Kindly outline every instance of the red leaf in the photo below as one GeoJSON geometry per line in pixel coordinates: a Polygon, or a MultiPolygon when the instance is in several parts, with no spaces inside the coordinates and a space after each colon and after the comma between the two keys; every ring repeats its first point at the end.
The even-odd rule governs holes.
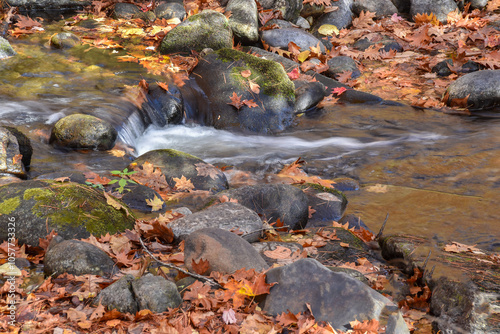
{"type": "Polygon", "coordinates": [[[333,89],[332,90],[332,94],[337,94],[335,95],[339,96],[344,93],[347,89],[344,87],[337,87],[333,89]]]}
{"type": "Polygon", "coordinates": [[[291,72],[287,73],[287,74],[290,79],[291,80],[295,80],[299,78],[300,74],[299,68],[298,67],[294,68],[291,72]]]}
{"type": "Polygon", "coordinates": [[[258,105],[252,100],[243,100],[242,103],[246,105],[250,108],[254,107],[258,107],[258,105]]]}
{"type": "Polygon", "coordinates": [[[168,89],[168,84],[161,82],[156,82],[158,86],[162,88],[163,90],[168,91],[169,87],[168,89]]]}
{"type": "Polygon", "coordinates": [[[245,103],[241,101],[241,97],[243,96],[239,96],[234,92],[233,91],[233,95],[230,97],[231,103],[226,103],[235,107],[239,110],[244,104],[245,103]]]}

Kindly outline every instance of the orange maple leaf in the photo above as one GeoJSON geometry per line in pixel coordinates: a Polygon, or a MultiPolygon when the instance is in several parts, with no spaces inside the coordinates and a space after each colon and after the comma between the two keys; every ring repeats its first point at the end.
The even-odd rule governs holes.
{"type": "Polygon", "coordinates": [[[231,105],[235,107],[239,110],[244,104],[241,100],[241,97],[243,96],[238,96],[234,91],[233,94],[230,98],[231,102],[226,104],[228,104],[231,105]]]}
{"type": "Polygon", "coordinates": [[[182,174],[181,178],[173,178],[173,181],[175,181],[175,186],[174,188],[179,191],[187,191],[194,190],[195,187],[194,186],[192,182],[183,175],[182,174]]]}

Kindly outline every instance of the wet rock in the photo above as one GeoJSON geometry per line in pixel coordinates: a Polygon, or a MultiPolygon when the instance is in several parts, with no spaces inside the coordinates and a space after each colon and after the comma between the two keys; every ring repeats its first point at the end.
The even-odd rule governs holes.
{"type": "Polygon", "coordinates": [[[130,3],[116,3],[115,6],[112,16],[115,19],[131,19],[136,15],[141,13],[141,11],[138,6],[135,5],[130,3]]]}
{"type": "Polygon", "coordinates": [[[87,274],[103,276],[109,276],[113,274],[114,270],[114,262],[105,252],[93,245],[79,240],[65,240],[55,244],[51,244],[45,255],[44,262],[44,272],[47,277],[53,274],[59,275],[65,273],[76,275],[83,275],[87,274]]]}
{"type": "Polygon", "coordinates": [[[247,186],[227,191],[222,194],[231,199],[235,199],[241,204],[258,213],[264,221],[274,222],[278,219],[289,228],[294,230],[305,228],[308,218],[308,211],[307,196],[299,189],[290,185],[284,184],[266,184],[262,185],[247,186]]]}
{"type": "Polygon", "coordinates": [[[265,261],[253,247],[247,241],[233,233],[228,231],[214,228],[205,228],[194,232],[186,238],[184,251],[185,257],[185,264],[188,269],[192,271],[192,263],[193,259],[197,264],[202,259],[209,262],[209,268],[205,274],[209,274],[213,271],[224,273],[232,273],[242,268],[251,269],[258,271],[262,271],[268,267],[265,261]]]}
{"type": "Polygon", "coordinates": [[[0,186],[2,185],[6,185],[6,184],[22,182],[23,181],[19,178],[13,175],[5,174],[0,174],[0,186]]]}
{"type": "Polygon", "coordinates": [[[176,2],[162,2],[155,8],[155,12],[156,18],[160,19],[164,19],[168,20],[174,18],[178,18],[181,22],[186,16],[186,12],[184,7],[182,3],[176,2]]]}
{"type": "Polygon", "coordinates": [[[383,323],[387,323],[387,333],[402,334],[409,332],[396,305],[388,299],[361,282],[343,273],[332,272],[314,259],[301,259],[289,265],[272,269],[267,272],[266,283],[277,282],[278,284],[273,286],[263,304],[263,310],[274,316],[289,311],[295,314],[307,311],[306,304],[308,302],[316,320],[325,321],[331,324],[333,328],[346,331],[349,327],[349,322],[355,319],[359,321],[376,319],[383,323]]]}
{"type": "MultiPolygon", "coordinates": [[[[295,103],[296,113],[304,112],[316,106],[327,94],[324,85],[318,82],[307,82],[302,85],[295,90],[296,101],[295,103]]],[[[297,80],[293,82],[296,84],[297,80]]]]}
{"type": "Polygon", "coordinates": [[[125,275],[117,281],[100,291],[94,300],[92,305],[96,306],[100,303],[109,310],[115,309],[122,313],[130,313],[135,315],[139,310],[134,294],[132,290],[131,283],[136,279],[131,275],[125,275]]]}
{"type": "Polygon", "coordinates": [[[113,147],[117,137],[117,131],[109,123],[94,116],[81,114],[74,114],[61,118],[54,126],[51,134],[50,143],[55,145],[68,148],[77,149],[109,150],[113,147]]]}
{"type": "Polygon", "coordinates": [[[452,0],[411,0],[410,16],[413,17],[418,14],[429,14],[433,13],[441,23],[447,23],[447,14],[453,11],[458,10],[456,3],[452,0]]]}
{"type": "Polygon", "coordinates": [[[361,228],[370,231],[372,230],[363,222],[359,216],[352,214],[348,214],[344,216],[337,222],[342,225],[343,225],[348,222],[348,227],[349,229],[353,228],[358,230],[361,228]]]}
{"type": "Polygon", "coordinates": [[[162,54],[181,53],[185,53],[189,54],[192,50],[199,52],[206,48],[210,48],[216,50],[232,47],[232,33],[228,21],[224,15],[215,11],[209,10],[205,10],[199,14],[193,15],[178,25],[173,30],[169,31],[162,41],[159,49],[162,54]]]}
{"type": "Polygon", "coordinates": [[[128,168],[132,170],[134,166],[142,166],[146,161],[160,168],[170,187],[174,188],[176,181],[172,178],[180,178],[183,176],[191,181],[195,190],[205,190],[213,192],[218,192],[228,188],[227,180],[223,172],[212,165],[207,163],[196,157],[186,153],[171,149],[161,149],[148,152],[136,158],[128,168]]]}
{"type": "Polygon", "coordinates": [[[303,0],[261,0],[260,3],[264,9],[274,9],[279,10],[282,14],[283,19],[294,23],[299,16],[303,6],[303,0]]]}
{"type": "Polygon", "coordinates": [[[252,243],[252,245],[259,253],[269,266],[271,266],[274,264],[278,264],[282,265],[291,263],[293,261],[289,258],[295,255],[300,258],[303,248],[300,244],[291,242],[278,242],[272,241],[270,242],[260,242],[252,243]],[[280,258],[276,258],[272,253],[278,251],[286,257],[285,259],[280,258]]]}
{"type": "Polygon", "coordinates": [[[237,42],[241,42],[243,44],[253,44],[257,42],[259,38],[258,29],[259,24],[257,6],[256,2],[243,0],[230,0],[227,5],[226,12],[231,12],[231,15],[228,20],[233,33],[237,42]]]}
{"type": "Polygon", "coordinates": [[[156,196],[156,198],[160,199],[163,204],[162,208],[154,212],[163,213],[166,211],[166,205],[159,194],[154,190],[146,186],[138,184],[128,184],[126,188],[121,199],[129,208],[137,210],[143,212],[148,213],[153,212],[152,207],[147,204],[146,200],[154,200],[156,196]]]}
{"type": "Polygon", "coordinates": [[[174,220],[168,225],[172,230],[176,238],[185,238],[193,232],[200,229],[207,228],[216,228],[231,231],[231,230],[243,232],[243,238],[250,242],[258,241],[262,231],[262,222],[260,218],[255,212],[240,204],[230,202],[226,202],[208,208],[199,212],[174,220]]]}
{"type": "Polygon", "coordinates": [[[295,98],[294,93],[294,86],[280,64],[238,51],[230,49],[223,49],[205,55],[199,62],[193,73],[197,83],[204,92],[210,103],[210,107],[200,105],[200,116],[205,124],[213,126],[219,129],[240,129],[263,133],[270,133],[282,131],[292,124],[295,98]],[[233,93],[241,97],[241,101],[250,99],[256,103],[257,107],[242,106],[238,109],[228,104],[233,93]],[[248,87],[250,79],[260,87],[258,93],[254,93],[248,87]],[[245,70],[249,70],[251,74],[247,79],[240,74],[245,70]]]}
{"type": "Polygon", "coordinates": [[[182,303],[182,299],[177,289],[177,286],[172,282],[167,280],[161,276],[155,276],[148,274],[139,279],[131,282],[132,288],[139,310],[148,309],[155,313],[161,313],[167,311],[168,308],[176,308],[182,303]]]}
{"type": "Polygon", "coordinates": [[[484,70],[467,74],[459,78],[448,87],[445,94],[444,102],[448,105],[453,105],[457,103],[457,100],[466,99],[466,103],[462,104],[467,106],[470,110],[476,110],[485,109],[500,105],[500,70],[484,70]]]}
{"type": "Polygon", "coordinates": [[[148,125],[152,124],[159,127],[163,127],[169,124],[179,124],[182,122],[184,113],[184,105],[182,95],[179,89],[173,85],[169,85],[168,92],[164,89],[156,84],[150,84],[146,96],[146,100],[142,105],[141,114],[144,124],[148,125]]]}
{"type": "Polygon", "coordinates": [[[14,128],[6,127],[0,127],[0,173],[6,173],[15,175],[22,178],[26,178],[26,171],[30,164],[32,148],[28,138],[23,134],[14,128]]]}
{"type": "Polygon", "coordinates": [[[20,242],[36,246],[39,242],[39,238],[45,238],[47,231],[55,230],[60,236],[66,239],[77,239],[88,238],[91,234],[97,237],[108,233],[112,234],[134,228],[135,218],[126,205],[117,199],[111,199],[122,206],[122,209],[116,209],[108,203],[102,191],[70,182],[41,181],[37,180],[10,184],[0,187],[0,240],[7,240],[8,233],[6,221],[7,217],[16,217],[16,236],[20,242]]]}
{"type": "Polygon", "coordinates": [[[8,58],[17,54],[12,47],[8,41],[4,38],[0,36],[0,59],[8,58]]]}
{"type": "Polygon", "coordinates": [[[50,41],[50,45],[54,48],[60,49],[64,49],[71,48],[79,44],[80,44],[80,38],[76,35],[70,32],[62,32],[56,34],[51,37],[50,41]]]}
{"type": "Polygon", "coordinates": [[[353,13],[358,17],[362,11],[367,11],[371,12],[376,13],[376,17],[388,16],[393,14],[398,13],[398,10],[394,4],[389,0],[355,0],[353,4],[352,9],[353,13]]]}
{"type": "Polygon", "coordinates": [[[262,31],[261,37],[264,42],[273,47],[278,47],[287,50],[289,42],[293,42],[302,50],[309,50],[310,47],[315,47],[320,46],[321,52],[325,52],[326,48],[320,40],[311,34],[299,28],[285,28],[283,29],[275,29],[262,31]]]}
{"type": "Polygon", "coordinates": [[[309,226],[323,226],[326,224],[331,224],[332,221],[338,221],[343,215],[347,207],[348,202],[347,199],[343,193],[337,190],[331,188],[323,187],[318,184],[304,184],[300,186],[302,188],[308,199],[308,205],[315,211],[309,221],[309,226]]]}
{"type": "Polygon", "coordinates": [[[68,180],[67,181],[81,184],[85,185],[86,183],[86,179],[87,179],[83,173],[79,171],[59,171],[61,172],[56,172],[44,174],[38,176],[33,179],[38,180],[53,180],[63,178],[68,178],[68,180]]]}
{"type": "Polygon", "coordinates": [[[66,11],[70,10],[83,9],[84,6],[89,6],[91,3],[91,1],[82,0],[6,0],[5,3],[12,7],[19,7],[23,10],[37,10],[35,11],[51,10],[66,11]]]}
{"type": "Polygon", "coordinates": [[[329,68],[328,70],[324,72],[326,76],[335,79],[335,77],[343,73],[348,71],[352,72],[351,78],[355,78],[360,77],[361,73],[357,66],[356,62],[350,57],[346,56],[338,56],[332,58],[327,61],[329,68]]]}
{"type": "Polygon", "coordinates": [[[338,0],[334,5],[339,9],[332,12],[326,13],[322,15],[316,20],[312,26],[311,31],[312,34],[319,38],[325,37],[319,34],[318,30],[322,25],[326,24],[335,25],[339,30],[345,28],[351,24],[353,14],[351,9],[353,0],[338,0]]]}

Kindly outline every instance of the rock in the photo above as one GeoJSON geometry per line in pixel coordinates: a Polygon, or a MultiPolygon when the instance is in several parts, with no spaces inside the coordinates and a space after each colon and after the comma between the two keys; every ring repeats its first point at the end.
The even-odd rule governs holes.
{"type": "Polygon", "coordinates": [[[60,119],[53,127],[50,139],[50,143],[59,146],[68,148],[79,149],[109,150],[113,147],[117,137],[117,131],[109,123],[94,116],[81,114],[73,114],[60,119]]]}
{"type": "Polygon", "coordinates": [[[394,4],[389,0],[354,0],[352,8],[353,13],[358,17],[362,11],[376,13],[376,17],[388,16],[393,14],[398,13],[398,10],[394,4]]]}
{"type": "Polygon", "coordinates": [[[53,180],[61,178],[66,178],[70,179],[68,181],[85,185],[86,183],[86,179],[87,179],[83,173],[79,171],[60,171],[58,172],[54,172],[40,175],[34,178],[36,180],[53,180]]]}
{"type": "Polygon", "coordinates": [[[452,0],[411,0],[410,16],[413,17],[418,14],[429,14],[433,13],[441,23],[446,24],[447,22],[447,14],[453,11],[458,10],[456,3],[452,0]]]}
{"type": "Polygon", "coordinates": [[[253,44],[257,42],[259,38],[258,29],[259,25],[258,16],[257,5],[255,1],[237,0],[230,0],[227,5],[226,12],[231,12],[231,15],[228,20],[236,41],[246,45],[247,44],[253,44]]]}
{"type": "Polygon", "coordinates": [[[262,232],[262,222],[259,216],[253,211],[238,203],[226,202],[208,208],[199,212],[174,220],[168,225],[172,230],[175,237],[183,239],[193,232],[203,228],[217,228],[229,231],[233,230],[243,232],[243,238],[250,242],[258,241],[262,232]]]}
{"type": "Polygon", "coordinates": [[[79,44],[80,44],[80,38],[76,35],[70,32],[62,32],[56,34],[51,37],[50,41],[50,45],[54,48],[60,49],[64,49],[71,48],[79,44]]]}
{"type": "Polygon", "coordinates": [[[264,185],[247,186],[227,191],[222,194],[231,199],[236,199],[238,203],[258,213],[264,221],[274,222],[278,219],[286,226],[293,230],[302,229],[306,227],[308,218],[308,209],[307,196],[299,189],[290,185],[284,184],[262,184],[264,185]]]}
{"type": "Polygon", "coordinates": [[[4,38],[0,36],[0,59],[8,58],[9,57],[14,56],[17,54],[12,47],[8,41],[4,38]]]}
{"type": "Polygon", "coordinates": [[[23,10],[46,11],[55,11],[62,12],[66,12],[72,10],[83,9],[84,6],[89,6],[92,2],[88,0],[23,0],[6,0],[5,3],[12,7],[19,7],[23,10]]]}
{"type": "Polygon", "coordinates": [[[330,225],[332,221],[337,221],[341,219],[347,207],[348,202],[347,199],[343,193],[334,189],[321,186],[320,185],[307,183],[307,184],[300,185],[308,199],[308,206],[315,210],[312,216],[309,220],[309,226],[324,226],[325,224],[330,225]]]}
{"type": "Polygon", "coordinates": [[[197,264],[202,259],[209,262],[209,268],[205,273],[209,274],[213,271],[224,273],[232,273],[242,268],[246,268],[247,270],[254,269],[257,271],[262,271],[268,267],[265,261],[259,254],[247,241],[233,233],[228,231],[215,228],[206,228],[195,231],[186,238],[184,251],[186,267],[191,271],[193,259],[197,264]]]}
{"type": "Polygon", "coordinates": [[[107,203],[102,191],[70,182],[61,183],[52,181],[42,181],[38,180],[13,183],[0,187],[0,241],[7,240],[8,233],[6,219],[11,216],[16,217],[16,236],[20,243],[36,246],[39,242],[39,238],[45,238],[47,231],[55,230],[60,236],[66,239],[79,239],[88,238],[91,234],[97,237],[108,233],[112,234],[133,228],[135,221],[135,217],[120,200],[111,198],[115,205],[121,205],[122,209],[116,209],[107,203]]]}
{"type": "Polygon", "coordinates": [[[474,9],[482,9],[487,5],[488,1],[489,0],[472,0],[468,1],[465,1],[471,4],[471,8],[474,9]]]}
{"type": "Polygon", "coordinates": [[[485,109],[500,105],[500,70],[484,70],[467,74],[459,78],[447,88],[443,101],[448,105],[455,105],[458,103],[463,106],[467,106],[468,109],[475,110],[485,109]],[[466,99],[465,104],[456,100],[466,99]]]}
{"type": "Polygon", "coordinates": [[[338,7],[338,10],[331,12],[326,13],[320,16],[313,24],[310,32],[315,36],[320,39],[325,36],[318,33],[318,29],[325,24],[335,25],[339,30],[345,28],[351,24],[353,14],[351,10],[353,0],[340,0],[336,2],[335,1],[334,6],[338,7]]]}
{"type": "Polygon", "coordinates": [[[184,114],[184,105],[182,95],[179,89],[173,85],[168,85],[168,92],[156,84],[150,84],[146,96],[146,100],[141,107],[141,114],[143,122],[147,125],[152,124],[158,127],[163,127],[169,124],[179,124],[182,122],[184,114]]]}
{"type": "Polygon", "coordinates": [[[398,10],[399,13],[404,14],[409,14],[411,6],[411,0],[391,0],[391,1],[398,10]]]}
{"type": "Polygon", "coordinates": [[[6,173],[15,175],[24,178],[27,176],[25,163],[29,166],[31,158],[31,146],[28,138],[14,128],[4,127],[0,127],[0,173],[6,173]],[[17,136],[21,141],[21,146],[20,144],[17,136]]]}
{"type": "MultiPolygon", "coordinates": [[[[126,187],[127,190],[123,193],[121,200],[130,208],[136,210],[147,213],[153,212],[152,207],[147,204],[146,200],[154,200],[156,196],[159,200],[164,203],[160,210],[157,210],[154,212],[163,213],[166,211],[166,205],[160,195],[154,190],[146,186],[138,184],[128,184],[126,187]]],[[[118,186],[114,187],[117,188],[118,186]]]]}
{"type": "Polygon", "coordinates": [[[87,274],[103,276],[109,276],[113,274],[114,270],[114,262],[105,252],[93,245],[79,240],[65,240],[55,244],[51,244],[45,255],[44,262],[44,272],[47,277],[53,274],[59,275],[64,273],[68,273],[74,275],[83,275],[87,274]]]}
{"type": "Polygon", "coordinates": [[[327,76],[334,79],[344,72],[348,72],[348,71],[352,72],[351,78],[355,78],[360,77],[361,73],[357,66],[356,62],[350,57],[346,56],[339,56],[331,58],[327,62],[329,69],[323,73],[327,76]]]}
{"type": "Polygon", "coordinates": [[[138,6],[135,5],[130,3],[116,3],[115,6],[112,16],[115,19],[130,19],[134,18],[134,16],[139,14],[142,12],[141,11],[138,6]]]}
{"type": "Polygon", "coordinates": [[[303,6],[303,0],[261,0],[260,3],[264,9],[272,9],[279,10],[282,14],[283,19],[294,23],[299,16],[303,6]]]}
{"type": "Polygon", "coordinates": [[[204,123],[219,129],[241,129],[263,133],[270,133],[282,131],[292,124],[295,98],[294,93],[294,86],[280,64],[275,62],[266,60],[246,53],[230,49],[223,49],[204,56],[193,71],[197,83],[205,94],[209,101],[209,107],[200,108],[204,123]],[[242,106],[238,109],[230,104],[233,93],[245,100],[250,100],[256,103],[257,107],[242,106]],[[250,80],[259,86],[259,93],[255,93],[250,90],[248,85],[250,80]],[[251,74],[247,79],[240,74],[245,70],[249,70],[251,74]]]}
{"type": "Polygon", "coordinates": [[[353,47],[361,51],[364,51],[373,45],[377,46],[378,45],[382,45],[382,47],[379,47],[378,51],[381,52],[383,51],[386,52],[393,50],[397,52],[402,52],[403,50],[402,46],[389,36],[375,33],[367,35],[370,36],[360,39],[353,44],[353,47]]]}
{"type": "Polygon", "coordinates": [[[315,4],[310,2],[310,3],[303,4],[303,8],[300,15],[305,18],[310,17],[316,18],[320,16],[324,13],[325,7],[322,3],[322,5],[315,4]]]}
{"type": "Polygon", "coordinates": [[[311,27],[309,22],[304,18],[300,16],[299,16],[296,22],[296,25],[305,30],[307,30],[311,27]]]}
{"type": "Polygon", "coordinates": [[[272,241],[268,242],[256,242],[251,244],[259,253],[269,266],[271,266],[274,264],[278,264],[282,265],[291,263],[292,261],[288,255],[287,258],[283,259],[273,256],[273,252],[279,251],[281,250],[280,254],[291,255],[297,255],[297,257],[301,257],[303,251],[303,247],[300,244],[291,242],[279,242],[272,241]]]}
{"type": "Polygon", "coordinates": [[[155,8],[155,12],[156,18],[160,19],[164,19],[168,20],[174,18],[178,18],[181,22],[186,16],[186,12],[184,7],[182,3],[176,2],[162,2],[155,8]]]}
{"type": "Polygon", "coordinates": [[[139,310],[148,309],[155,313],[161,313],[167,311],[168,308],[176,308],[182,303],[182,299],[177,289],[177,286],[172,282],[167,280],[161,276],[155,276],[148,274],[139,279],[131,282],[132,288],[139,310]]]}
{"type": "Polygon", "coordinates": [[[218,50],[224,48],[231,48],[233,44],[232,41],[232,33],[228,21],[224,15],[215,11],[209,10],[205,10],[202,12],[192,16],[187,19],[168,32],[162,41],[159,49],[162,54],[181,53],[189,54],[193,50],[199,52],[206,48],[210,48],[214,50],[218,50]]]}
{"type": "Polygon", "coordinates": [[[136,158],[128,168],[132,170],[134,166],[141,166],[147,162],[159,167],[166,180],[170,187],[174,187],[176,182],[174,178],[180,178],[183,176],[191,181],[195,190],[205,190],[213,192],[218,192],[228,188],[227,180],[223,172],[212,165],[207,163],[196,157],[186,153],[171,149],[161,149],[148,152],[136,158]]]}
{"type": "Polygon", "coordinates": [[[322,42],[317,38],[311,34],[301,29],[297,28],[285,28],[283,29],[278,29],[266,30],[262,31],[261,36],[263,41],[267,44],[272,47],[278,47],[287,50],[288,48],[288,44],[291,42],[295,43],[302,51],[307,50],[311,47],[317,47],[318,45],[323,53],[327,50],[326,49],[322,42]]]}
{"type": "Polygon", "coordinates": [[[371,231],[367,225],[362,221],[360,217],[353,214],[348,214],[344,216],[337,222],[342,225],[343,225],[348,222],[348,227],[349,229],[353,228],[357,230],[358,230],[362,228],[366,230],[371,231]]]}
{"type": "MultiPolygon", "coordinates": [[[[322,101],[326,94],[326,90],[324,85],[318,82],[307,82],[296,88],[295,93],[296,99],[295,106],[295,110],[297,113],[301,113],[313,108],[321,101],[322,101]]],[[[297,87],[297,79],[293,82],[297,87]]]]}
{"type": "Polygon", "coordinates": [[[99,293],[93,301],[93,305],[96,306],[100,303],[104,306],[106,306],[109,311],[115,309],[122,313],[130,313],[134,315],[139,311],[138,306],[130,283],[136,279],[131,275],[125,275],[117,281],[100,291],[99,293]]]}
{"type": "Polygon", "coordinates": [[[268,21],[265,23],[264,27],[276,26],[274,28],[284,29],[285,28],[293,28],[294,26],[291,22],[279,19],[272,19],[268,21]]]}
{"type": "Polygon", "coordinates": [[[269,294],[263,303],[263,311],[275,316],[284,312],[290,312],[294,314],[307,311],[306,303],[308,303],[316,321],[325,321],[331,324],[333,328],[345,331],[349,328],[349,322],[356,320],[361,321],[375,319],[383,323],[386,322],[388,327],[386,333],[403,334],[409,332],[396,305],[388,299],[366,285],[344,273],[332,272],[314,259],[301,259],[289,265],[272,269],[267,272],[266,283],[278,282],[271,289],[269,294]]]}
{"type": "Polygon", "coordinates": [[[431,71],[439,76],[444,77],[448,76],[452,74],[452,72],[449,66],[453,66],[453,60],[451,59],[447,59],[438,63],[434,66],[432,67],[431,71]]]}
{"type": "Polygon", "coordinates": [[[335,189],[339,191],[345,192],[346,191],[355,191],[360,189],[360,185],[359,182],[354,179],[346,177],[341,177],[337,178],[332,179],[335,183],[335,189]]]}

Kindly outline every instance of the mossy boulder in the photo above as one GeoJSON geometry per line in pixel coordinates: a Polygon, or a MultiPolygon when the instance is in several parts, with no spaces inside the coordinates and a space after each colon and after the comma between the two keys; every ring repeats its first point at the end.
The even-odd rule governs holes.
{"type": "Polygon", "coordinates": [[[159,50],[162,54],[181,53],[189,54],[193,50],[199,52],[206,48],[210,48],[216,50],[223,48],[232,48],[232,32],[227,19],[223,14],[212,10],[205,10],[202,12],[192,16],[178,25],[173,30],[169,31],[162,41],[159,50]]]}
{"type": "Polygon", "coordinates": [[[171,149],[160,149],[147,152],[136,159],[129,165],[129,169],[141,167],[146,161],[160,168],[170,187],[174,188],[176,183],[175,178],[179,179],[183,176],[191,181],[195,190],[206,190],[214,192],[219,192],[228,188],[228,182],[223,172],[215,167],[192,155],[179,151],[171,149]]]}
{"type": "Polygon", "coordinates": [[[0,59],[8,58],[17,54],[12,47],[8,41],[4,38],[0,36],[0,59]]]}
{"type": "Polygon", "coordinates": [[[204,92],[210,103],[199,106],[201,120],[206,124],[221,129],[241,129],[264,133],[278,132],[284,130],[291,125],[293,120],[295,99],[294,86],[281,65],[276,62],[267,60],[232,49],[222,49],[205,55],[193,72],[195,76],[197,83],[204,92]],[[238,109],[234,106],[230,105],[233,94],[237,95],[241,101],[248,100],[256,103],[254,107],[243,105],[238,109]],[[259,91],[252,91],[250,87],[251,82],[259,85],[259,91]],[[242,75],[243,70],[246,74],[251,73],[247,78],[242,75]]]}
{"type": "Polygon", "coordinates": [[[8,223],[10,218],[15,220],[16,237],[22,244],[38,245],[39,238],[43,238],[53,230],[66,239],[78,239],[87,238],[91,235],[99,236],[108,233],[112,234],[133,228],[136,219],[127,206],[117,199],[113,199],[115,206],[122,208],[117,209],[108,203],[102,191],[86,186],[70,182],[62,183],[48,180],[44,181],[34,180],[0,186],[0,241],[7,240],[8,236],[8,223]]]}
{"type": "Polygon", "coordinates": [[[51,47],[59,49],[64,49],[71,48],[79,44],[80,44],[80,39],[78,36],[73,33],[69,32],[62,32],[56,34],[51,37],[50,42],[51,47]]]}
{"type": "Polygon", "coordinates": [[[108,150],[113,147],[117,137],[117,132],[109,123],[94,116],[81,114],[74,114],[61,118],[53,127],[51,135],[50,142],[58,146],[75,149],[85,149],[108,150]]]}

